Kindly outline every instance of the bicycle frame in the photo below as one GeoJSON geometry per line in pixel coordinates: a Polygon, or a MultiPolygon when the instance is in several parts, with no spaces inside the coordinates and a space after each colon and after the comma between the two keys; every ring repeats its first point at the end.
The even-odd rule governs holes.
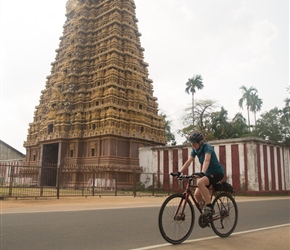
{"type": "MultiPolygon", "coordinates": [[[[185,196],[185,201],[187,201],[190,196],[200,213],[202,213],[202,211],[195,197],[194,198],[194,194],[190,189],[190,188],[194,188],[194,191],[197,187],[197,185],[193,185],[192,182],[192,181],[196,180],[194,178],[189,176],[189,178],[186,178],[184,175],[183,178],[187,179],[187,183],[185,189],[183,193],[185,196]]],[[[185,203],[186,205],[186,202],[185,203]]]]}
{"type": "MultiPolygon", "coordinates": [[[[188,200],[190,196],[191,198],[201,215],[203,212],[199,205],[199,204],[190,188],[194,188],[194,190],[199,187],[195,184],[192,184],[193,181],[197,179],[198,178],[194,178],[191,174],[190,176],[186,175],[181,176],[183,177],[179,177],[179,180],[183,180],[186,179],[187,181],[187,183],[184,191],[183,194],[185,198],[183,201],[181,201],[175,213],[175,219],[176,217],[178,212],[182,205],[182,209],[181,211],[183,215],[185,208],[187,201],[188,200]]],[[[208,187],[208,188],[210,192],[210,195],[211,201],[217,194],[212,185],[208,187]]],[[[219,216],[216,217],[214,217],[208,222],[222,218],[219,216]]],[[[221,202],[221,203],[224,207],[223,202],[221,202]]]]}

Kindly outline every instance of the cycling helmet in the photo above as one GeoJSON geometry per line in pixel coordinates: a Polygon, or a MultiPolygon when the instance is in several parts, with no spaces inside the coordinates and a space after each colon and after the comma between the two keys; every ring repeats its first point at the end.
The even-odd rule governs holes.
{"type": "Polygon", "coordinates": [[[199,132],[195,132],[191,134],[188,139],[190,143],[198,143],[203,140],[204,140],[203,134],[199,132]]]}

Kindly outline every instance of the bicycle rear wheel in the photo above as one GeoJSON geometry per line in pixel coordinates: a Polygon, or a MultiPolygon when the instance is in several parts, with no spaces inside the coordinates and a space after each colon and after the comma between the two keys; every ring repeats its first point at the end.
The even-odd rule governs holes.
{"type": "Polygon", "coordinates": [[[166,199],[162,205],[160,209],[158,221],[159,229],[162,236],[166,241],[172,244],[179,244],[186,240],[189,236],[193,230],[195,217],[194,214],[194,209],[191,201],[189,200],[186,201],[183,194],[173,194],[166,199]]]}
{"type": "Polygon", "coordinates": [[[214,199],[213,204],[215,210],[215,214],[214,214],[211,222],[210,223],[212,228],[216,235],[217,235],[221,237],[228,237],[235,230],[238,220],[238,208],[236,203],[234,199],[230,194],[226,193],[221,193],[214,199]]]}

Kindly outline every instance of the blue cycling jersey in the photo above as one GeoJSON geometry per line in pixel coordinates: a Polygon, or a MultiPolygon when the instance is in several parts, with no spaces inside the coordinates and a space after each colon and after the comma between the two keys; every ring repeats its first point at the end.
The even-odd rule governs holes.
{"type": "Polygon", "coordinates": [[[203,164],[205,158],[205,154],[207,154],[207,153],[211,155],[210,162],[210,163],[207,170],[205,174],[209,174],[217,172],[222,173],[224,174],[224,170],[222,166],[218,160],[213,148],[211,145],[204,143],[203,142],[198,150],[193,149],[191,153],[191,156],[195,158],[195,156],[197,156],[199,160],[200,164],[203,164]]]}

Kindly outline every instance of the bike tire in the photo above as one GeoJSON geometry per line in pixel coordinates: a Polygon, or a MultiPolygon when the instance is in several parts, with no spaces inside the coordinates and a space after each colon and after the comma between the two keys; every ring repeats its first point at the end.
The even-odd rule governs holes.
{"type": "Polygon", "coordinates": [[[178,206],[186,200],[184,194],[174,194],[168,197],[163,203],[160,209],[159,214],[158,220],[159,230],[163,238],[168,242],[172,244],[180,244],[188,238],[192,231],[194,226],[195,216],[194,212],[194,208],[191,201],[187,199],[187,205],[186,203],[183,215],[180,214],[184,206],[178,206]]]}
{"type": "Polygon", "coordinates": [[[213,231],[215,232],[215,234],[221,237],[226,237],[230,236],[235,229],[238,221],[238,208],[236,203],[234,199],[231,194],[229,194],[224,192],[219,194],[215,197],[215,198],[213,202],[213,206],[215,210],[215,214],[214,214],[210,223],[213,231]]]}

